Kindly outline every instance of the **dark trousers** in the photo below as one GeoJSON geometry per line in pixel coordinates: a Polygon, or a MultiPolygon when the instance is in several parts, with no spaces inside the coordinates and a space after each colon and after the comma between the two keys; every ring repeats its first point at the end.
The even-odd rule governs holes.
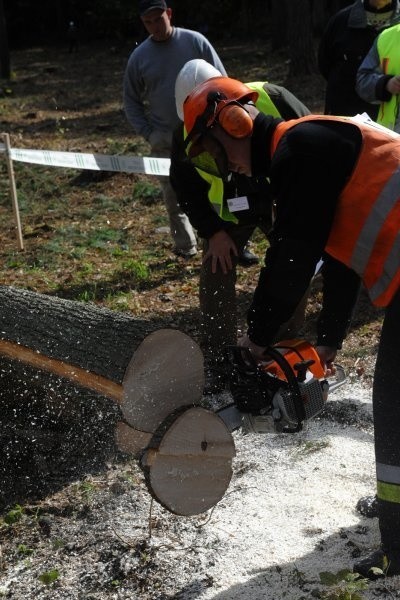
{"type": "Polygon", "coordinates": [[[386,311],[379,346],[375,370],[373,390],[373,404],[377,482],[377,489],[379,517],[382,545],[385,550],[400,550],[400,292],[399,290],[386,311]]]}

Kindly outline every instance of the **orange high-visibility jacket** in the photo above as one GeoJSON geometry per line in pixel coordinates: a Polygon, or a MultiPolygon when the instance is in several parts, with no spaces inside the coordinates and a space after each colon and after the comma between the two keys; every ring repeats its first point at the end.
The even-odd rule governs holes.
{"type": "MultiPolygon", "coordinates": [[[[362,135],[362,144],[358,160],[352,175],[339,196],[332,227],[325,251],[355,271],[362,279],[374,304],[378,306],[387,306],[400,286],[400,137],[378,126],[359,122],[350,117],[311,116],[279,123],[274,133],[272,144],[272,154],[274,153],[281,137],[291,128],[302,122],[321,120],[348,122],[359,127],[362,135]]],[[[321,190],[321,201],[323,201],[323,190],[321,190]]]]}

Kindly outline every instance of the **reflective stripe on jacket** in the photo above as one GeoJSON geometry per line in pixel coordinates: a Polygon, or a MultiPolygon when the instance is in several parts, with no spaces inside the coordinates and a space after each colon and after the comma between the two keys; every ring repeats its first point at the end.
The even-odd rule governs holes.
{"type": "MultiPolygon", "coordinates": [[[[216,213],[225,221],[237,223],[238,219],[229,210],[224,204],[224,184],[221,178],[209,174],[199,169],[196,169],[202,178],[209,183],[208,199],[216,213]]],[[[244,84],[251,89],[258,92],[259,95],[256,104],[257,109],[264,114],[270,115],[274,117],[280,117],[280,114],[264,88],[264,82],[252,82],[244,84]]]]}
{"type": "MultiPolygon", "coordinates": [[[[400,55],[399,51],[400,39],[400,25],[396,25],[380,33],[377,40],[377,49],[380,61],[382,72],[386,75],[400,75],[400,55]]],[[[399,94],[393,94],[390,100],[381,103],[377,119],[377,122],[393,130],[395,128],[399,107],[399,94]]]]}
{"type": "Polygon", "coordinates": [[[362,279],[374,304],[378,306],[387,306],[400,286],[400,136],[391,132],[386,132],[377,126],[361,123],[349,117],[312,116],[279,123],[276,128],[272,143],[272,154],[274,153],[281,137],[291,128],[299,123],[315,120],[350,122],[359,127],[362,135],[362,145],[356,166],[351,177],[339,196],[333,224],[325,250],[329,254],[355,271],[362,279]]]}

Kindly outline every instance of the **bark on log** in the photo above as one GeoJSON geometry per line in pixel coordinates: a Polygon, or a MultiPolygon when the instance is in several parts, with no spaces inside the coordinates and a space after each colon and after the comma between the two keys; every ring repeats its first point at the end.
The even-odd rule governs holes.
{"type": "Polygon", "coordinates": [[[0,338],[32,349],[44,355],[82,368],[121,385],[127,367],[136,349],[146,336],[157,328],[154,324],[90,304],[72,301],[36,293],[23,289],[0,286],[0,338]]]}
{"type": "Polygon", "coordinates": [[[195,342],[188,336],[177,330],[162,329],[148,335],[141,321],[91,305],[82,304],[13,288],[0,288],[0,356],[15,360],[68,379],[113,399],[122,405],[122,412],[128,424],[138,430],[153,433],[164,419],[172,412],[181,406],[198,403],[202,396],[204,378],[202,353],[195,342]]]}
{"type": "Polygon", "coordinates": [[[52,467],[46,449],[52,458],[63,445],[63,456],[69,456],[68,467],[81,464],[85,456],[90,461],[96,440],[102,441],[102,432],[110,440],[107,424],[115,429],[117,445],[128,452],[136,454],[147,448],[142,466],[145,472],[149,491],[164,507],[178,515],[194,515],[206,511],[220,500],[228,487],[232,473],[232,458],[235,454],[233,439],[224,422],[211,411],[193,405],[200,402],[204,385],[203,356],[196,343],[181,331],[164,329],[152,331],[151,324],[95,306],[52,297],[10,287],[0,287],[0,376],[3,384],[8,377],[12,400],[4,399],[6,386],[1,386],[0,395],[5,409],[0,419],[0,440],[6,449],[0,462],[0,504],[7,504],[18,492],[10,471],[16,463],[22,465],[22,477],[17,479],[23,487],[23,477],[32,462],[31,473],[34,482],[51,479],[58,470],[59,461],[52,467]],[[104,400],[99,393],[116,400],[119,405],[119,417],[104,407],[104,400]],[[9,434],[9,424],[17,415],[20,428],[17,436],[9,434]],[[98,406],[100,415],[110,413],[100,430],[96,421],[98,406]],[[90,419],[86,414],[85,397],[90,397],[90,419]],[[82,387],[74,390],[75,383],[82,387]]]}

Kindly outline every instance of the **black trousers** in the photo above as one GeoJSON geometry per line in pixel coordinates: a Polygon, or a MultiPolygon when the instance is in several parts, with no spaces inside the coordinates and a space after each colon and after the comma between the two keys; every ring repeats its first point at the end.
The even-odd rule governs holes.
{"type": "Polygon", "coordinates": [[[379,346],[375,370],[373,390],[373,404],[375,439],[375,447],[379,520],[382,544],[384,550],[400,550],[400,289],[386,310],[379,346]]]}

